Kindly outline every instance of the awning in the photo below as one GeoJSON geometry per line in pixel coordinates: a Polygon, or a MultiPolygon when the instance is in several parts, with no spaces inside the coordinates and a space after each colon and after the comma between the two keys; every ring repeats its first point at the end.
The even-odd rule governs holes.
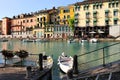
{"type": "Polygon", "coordinates": [[[109,10],[105,10],[105,12],[109,12],[109,10]]]}
{"type": "Polygon", "coordinates": [[[97,12],[98,11],[93,11],[93,14],[96,14],[97,12]]]}
{"type": "Polygon", "coordinates": [[[95,22],[97,22],[97,19],[92,20],[95,22]]]}
{"type": "Polygon", "coordinates": [[[114,18],[114,20],[118,20],[118,18],[114,18]]]}
{"type": "Polygon", "coordinates": [[[105,33],[103,31],[99,30],[98,29],[98,33],[105,33]]]}
{"type": "Polygon", "coordinates": [[[105,21],[109,21],[109,18],[105,18],[105,21]]]}
{"type": "Polygon", "coordinates": [[[114,11],[118,11],[118,9],[114,9],[114,11]]]}
{"type": "Polygon", "coordinates": [[[93,34],[97,32],[94,31],[90,31],[92,32],[88,32],[93,34]]]}

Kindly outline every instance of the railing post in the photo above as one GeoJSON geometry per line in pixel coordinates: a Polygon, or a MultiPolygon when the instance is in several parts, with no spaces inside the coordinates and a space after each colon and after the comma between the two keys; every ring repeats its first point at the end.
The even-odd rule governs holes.
{"type": "Polygon", "coordinates": [[[43,70],[43,57],[42,53],[40,54],[39,55],[39,66],[40,68],[38,69],[43,70]]]}
{"type": "Polygon", "coordinates": [[[78,66],[77,55],[74,55],[73,64],[73,74],[78,74],[78,66]]]}
{"type": "Polygon", "coordinates": [[[104,47],[103,50],[103,66],[105,66],[105,58],[104,47]]]}
{"type": "Polygon", "coordinates": [[[24,78],[29,79],[31,78],[31,71],[32,67],[31,66],[27,66],[29,67],[26,67],[26,77],[24,78]]]}

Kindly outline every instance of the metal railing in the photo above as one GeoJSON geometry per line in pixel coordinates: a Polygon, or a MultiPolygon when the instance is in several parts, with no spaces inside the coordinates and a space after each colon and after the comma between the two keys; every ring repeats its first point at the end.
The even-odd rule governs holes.
{"type": "MultiPolygon", "coordinates": [[[[100,63],[98,66],[102,64],[104,67],[107,63],[111,62],[113,62],[117,60],[120,60],[119,58],[115,58],[117,59],[112,61],[113,57],[114,59],[116,55],[118,57],[120,54],[120,42],[117,43],[103,47],[89,52],[83,53],[85,54],[77,55],[78,59],[78,65],[79,69],[82,69],[82,65],[83,67],[90,66],[88,64],[92,65],[93,68],[92,62],[93,63],[95,63],[94,65],[96,65],[94,67],[98,65],[96,63],[94,62],[100,63]],[[111,53],[106,49],[110,49],[109,48],[111,49],[110,47],[114,48],[113,47],[114,45],[115,49],[117,45],[117,49],[114,50],[116,51],[112,51],[111,53]],[[97,53],[98,57],[94,59],[93,60],[93,57],[91,61],[89,58],[94,56],[94,58],[97,53]],[[82,60],[87,56],[88,57],[87,62],[85,59],[85,62],[83,61],[82,60]],[[112,60],[110,61],[108,62],[108,60],[112,60]],[[101,53],[103,54],[100,54],[101,53]]],[[[89,67],[86,68],[89,69],[89,67]]]]}

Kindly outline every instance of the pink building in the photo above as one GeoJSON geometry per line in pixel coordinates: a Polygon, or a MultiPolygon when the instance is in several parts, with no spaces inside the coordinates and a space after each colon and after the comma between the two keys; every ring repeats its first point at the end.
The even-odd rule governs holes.
{"type": "Polygon", "coordinates": [[[36,21],[36,17],[32,14],[20,14],[22,15],[15,16],[14,15],[12,20],[11,18],[11,31],[14,36],[15,34],[18,35],[32,35],[32,31],[36,25],[37,24],[36,21]]]}

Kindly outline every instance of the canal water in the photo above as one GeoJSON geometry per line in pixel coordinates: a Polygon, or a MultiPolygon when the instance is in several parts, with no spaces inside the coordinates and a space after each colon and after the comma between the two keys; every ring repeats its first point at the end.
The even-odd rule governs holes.
{"type": "MultiPolygon", "coordinates": [[[[48,55],[54,56],[53,57],[54,61],[53,72],[53,80],[61,80],[61,78],[64,74],[60,72],[60,71],[57,64],[57,61],[59,54],[60,56],[63,51],[66,55],[70,55],[71,56],[84,54],[84,53],[92,51],[103,47],[111,45],[117,43],[115,42],[108,42],[92,43],[87,43],[89,42],[81,43],[72,43],[70,44],[65,41],[46,42],[25,42],[14,40],[15,41],[11,40],[12,41],[4,42],[0,42],[0,50],[7,49],[16,51],[17,50],[23,49],[28,51],[30,53],[34,54],[38,54],[44,52],[48,55]]],[[[78,57],[79,66],[79,70],[83,70],[88,68],[102,64],[103,61],[101,60],[95,61],[97,62],[91,62],[86,64],[82,64],[99,58],[101,58],[103,55],[103,50],[99,50],[90,54],[78,57]]],[[[116,45],[111,47],[104,50],[105,52],[105,56],[110,55],[114,53],[120,52],[120,44],[118,45],[116,45]]],[[[105,63],[107,63],[118,60],[120,55],[120,54],[117,54],[112,57],[108,57],[105,59],[105,63]]]]}

